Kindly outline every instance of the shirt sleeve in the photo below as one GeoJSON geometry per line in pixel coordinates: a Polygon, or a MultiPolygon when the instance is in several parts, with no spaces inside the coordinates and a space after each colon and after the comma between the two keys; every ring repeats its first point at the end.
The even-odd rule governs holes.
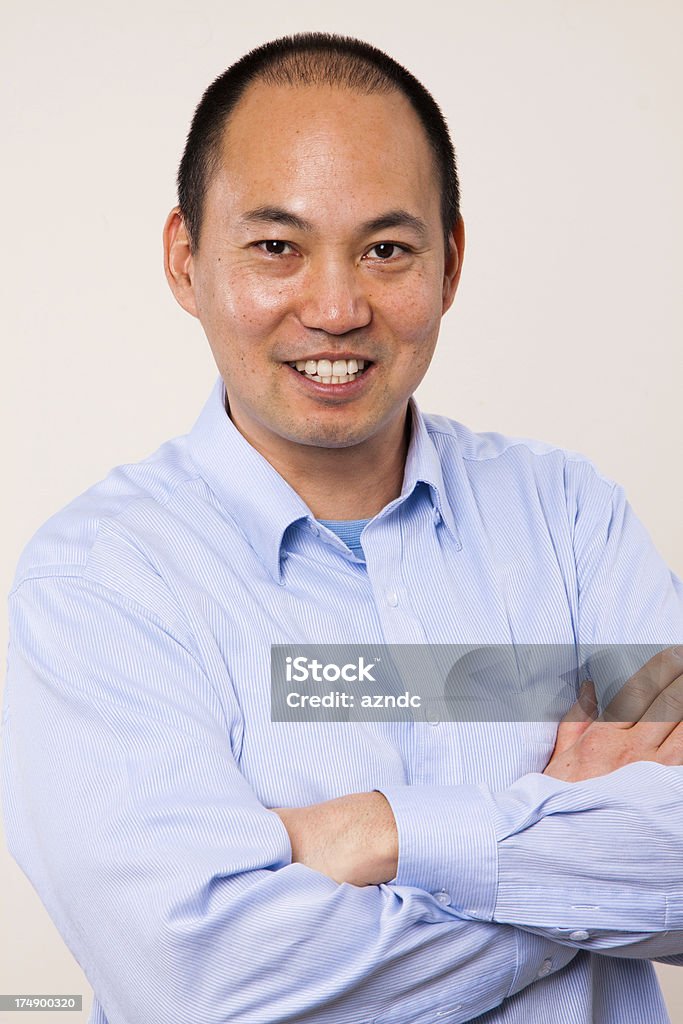
{"type": "Polygon", "coordinates": [[[566,471],[567,500],[575,560],[578,613],[577,638],[581,648],[593,649],[602,645],[646,645],[665,646],[683,641],[683,582],[668,567],[626,497],[623,487],[600,476],[590,463],[570,464],[566,471]]]}
{"type": "Polygon", "coordinates": [[[595,952],[607,951],[614,956],[656,958],[683,955],[683,883],[680,869],[683,846],[683,769],[649,762],[638,762],[601,777],[573,784],[535,773],[524,776],[502,793],[493,793],[486,786],[472,787],[467,805],[462,804],[456,787],[382,787],[393,808],[399,833],[397,884],[443,888],[456,906],[473,919],[510,923],[595,952]],[[415,834],[415,816],[420,814],[425,849],[402,848],[401,837],[415,834]],[[445,852],[450,836],[465,833],[466,839],[445,852]],[[482,824],[473,834],[468,825],[474,817],[482,824]]]}
{"type": "MultiPolygon", "coordinates": [[[[493,793],[484,785],[470,787],[464,802],[456,787],[382,787],[394,811],[399,835],[399,864],[396,883],[448,890],[453,903],[474,919],[512,923],[593,951],[609,950],[610,955],[659,959],[681,963],[683,940],[683,767],[639,761],[609,774],[579,783],[568,783],[535,773],[524,776],[502,793],[493,793]]],[[[613,645],[624,645],[624,661],[636,669],[658,649],[683,641],[683,583],[668,568],[627,501],[622,488],[602,478],[588,462],[568,463],[565,476],[569,526],[575,555],[579,642],[595,658],[605,646],[607,663],[621,660],[613,645]],[[642,644],[642,661],[636,658],[642,644]]]]}
{"type": "Polygon", "coordinates": [[[10,642],[3,722],[3,799],[8,848],[33,885],[92,986],[110,1024],[144,1024],[288,1021],[419,1024],[442,1012],[453,1023],[473,1019],[574,957],[576,951],[551,939],[506,925],[466,920],[425,892],[409,886],[339,886],[323,875],[291,861],[290,841],[279,817],[262,806],[236,764],[229,739],[233,714],[193,649],[192,638],[145,607],[84,577],[47,576],[23,580],[10,597],[10,642]]]}

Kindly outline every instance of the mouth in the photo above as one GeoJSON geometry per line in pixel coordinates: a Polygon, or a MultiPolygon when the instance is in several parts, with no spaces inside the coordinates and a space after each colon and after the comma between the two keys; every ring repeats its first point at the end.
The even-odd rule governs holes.
{"type": "Polygon", "coordinates": [[[314,382],[328,385],[349,384],[368,371],[373,364],[371,361],[354,357],[326,358],[298,360],[287,364],[307,379],[314,382]]]}

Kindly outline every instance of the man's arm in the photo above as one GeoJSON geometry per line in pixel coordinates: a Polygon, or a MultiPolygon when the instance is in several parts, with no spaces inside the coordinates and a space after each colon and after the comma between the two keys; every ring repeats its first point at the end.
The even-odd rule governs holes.
{"type": "MultiPolygon", "coordinates": [[[[459,908],[474,904],[467,912],[476,918],[490,912],[486,919],[526,927],[590,950],[609,950],[612,955],[647,958],[683,954],[683,882],[679,874],[683,844],[683,704],[683,657],[678,650],[666,650],[641,667],[597,719],[595,694],[589,687],[559,726],[555,750],[544,772],[548,782],[532,774],[500,794],[485,793],[495,838],[500,877],[490,877],[493,890],[487,898],[481,875],[472,877],[477,853],[474,832],[463,863],[442,871],[443,888],[459,908]],[[653,771],[665,771],[676,766],[675,790],[665,776],[663,785],[653,785],[653,771]],[[475,893],[479,884],[479,906],[464,894],[475,893]]],[[[277,810],[289,831],[294,858],[338,880],[368,886],[397,877],[397,883],[435,886],[437,879],[425,877],[424,863],[411,866],[421,876],[401,879],[410,868],[401,866],[396,823],[388,801],[379,793],[354,795],[301,809],[277,810]]],[[[432,787],[418,787],[405,795],[426,805],[432,800],[432,787]]],[[[439,790],[442,808],[449,805],[445,786],[439,790]]]]}
{"type": "Polygon", "coordinates": [[[464,920],[424,890],[340,885],[292,859],[287,833],[278,817],[263,807],[241,773],[231,750],[230,730],[239,711],[221,702],[178,621],[163,621],[153,612],[86,578],[47,576],[24,581],[10,598],[11,628],[3,738],[4,811],[9,849],[32,882],[93,987],[110,1024],[239,1021],[243,1024],[304,1019],[314,1022],[418,1022],[448,1010],[452,1022],[471,1020],[534,981],[547,958],[560,970],[576,951],[510,926],[464,920]]]}
{"type": "MultiPolygon", "coordinates": [[[[541,777],[537,788],[543,816],[536,824],[527,823],[516,806],[535,790],[522,782],[506,806],[503,800],[498,809],[496,833],[500,860],[500,887],[495,909],[496,920],[510,920],[516,900],[530,894],[521,882],[515,895],[521,865],[539,863],[534,919],[549,935],[559,924],[554,913],[555,880],[562,872],[575,895],[568,907],[577,917],[564,923],[576,932],[590,931],[584,948],[609,951],[610,955],[656,958],[683,953],[683,903],[680,867],[683,859],[683,773],[677,753],[670,759],[671,745],[660,760],[639,760],[599,777],[569,783],[541,777]],[[634,933],[639,928],[651,934],[634,943],[621,931],[634,933]],[[606,910],[606,900],[612,896],[612,911],[606,910]]],[[[671,646],[683,641],[683,582],[671,572],[626,498],[623,488],[601,477],[589,463],[569,461],[565,471],[565,493],[576,571],[576,627],[580,650],[595,652],[606,645],[625,644],[624,653],[633,652],[633,645],[671,646]]],[[[670,696],[680,697],[677,665],[672,662],[670,696]]],[[[672,741],[679,749],[680,729],[672,741]]],[[[625,723],[639,716],[622,715],[625,723]]]]}

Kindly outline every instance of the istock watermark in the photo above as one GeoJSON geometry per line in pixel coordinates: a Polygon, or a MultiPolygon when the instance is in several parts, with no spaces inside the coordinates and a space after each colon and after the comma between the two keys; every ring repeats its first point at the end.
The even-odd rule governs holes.
{"type": "MultiPolygon", "coordinates": [[[[569,644],[466,644],[414,645],[350,644],[276,644],[271,647],[271,720],[279,722],[351,722],[374,721],[444,722],[558,722],[576,700],[583,680],[593,680],[601,714],[641,717],[642,687],[635,676],[668,645],[582,645],[569,644]]],[[[659,720],[681,721],[681,709],[670,693],[652,712],[659,720]]]]}
{"type": "Polygon", "coordinates": [[[372,670],[375,666],[375,661],[366,664],[362,656],[354,663],[348,662],[340,666],[334,662],[324,663],[301,655],[297,657],[285,656],[286,672],[286,678],[288,682],[294,682],[303,683],[311,680],[315,682],[336,682],[340,680],[347,682],[376,682],[375,678],[372,674],[372,670]]]}

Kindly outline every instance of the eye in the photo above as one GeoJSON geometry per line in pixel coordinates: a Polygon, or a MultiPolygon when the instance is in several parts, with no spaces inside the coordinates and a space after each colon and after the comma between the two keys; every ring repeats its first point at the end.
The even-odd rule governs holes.
{"type": "Polygon", "coordinates": [[[398,255],[402,255],[408,251],[405,247],[396,243],[388,242],[384,242],[375,244],[368,252],[369,256],[372,252],[376,253],[376,258],[385,263],[398,255]]]}
{"type": "Polygon", "coordinates": [[[291,244],[281,240],[271,239],[269,240],[265,240],[255,243],[255,247],[268,254],[269,255],[276,256],[287,255],[284,250],[289,247],[291,249],[291,244]]]}

